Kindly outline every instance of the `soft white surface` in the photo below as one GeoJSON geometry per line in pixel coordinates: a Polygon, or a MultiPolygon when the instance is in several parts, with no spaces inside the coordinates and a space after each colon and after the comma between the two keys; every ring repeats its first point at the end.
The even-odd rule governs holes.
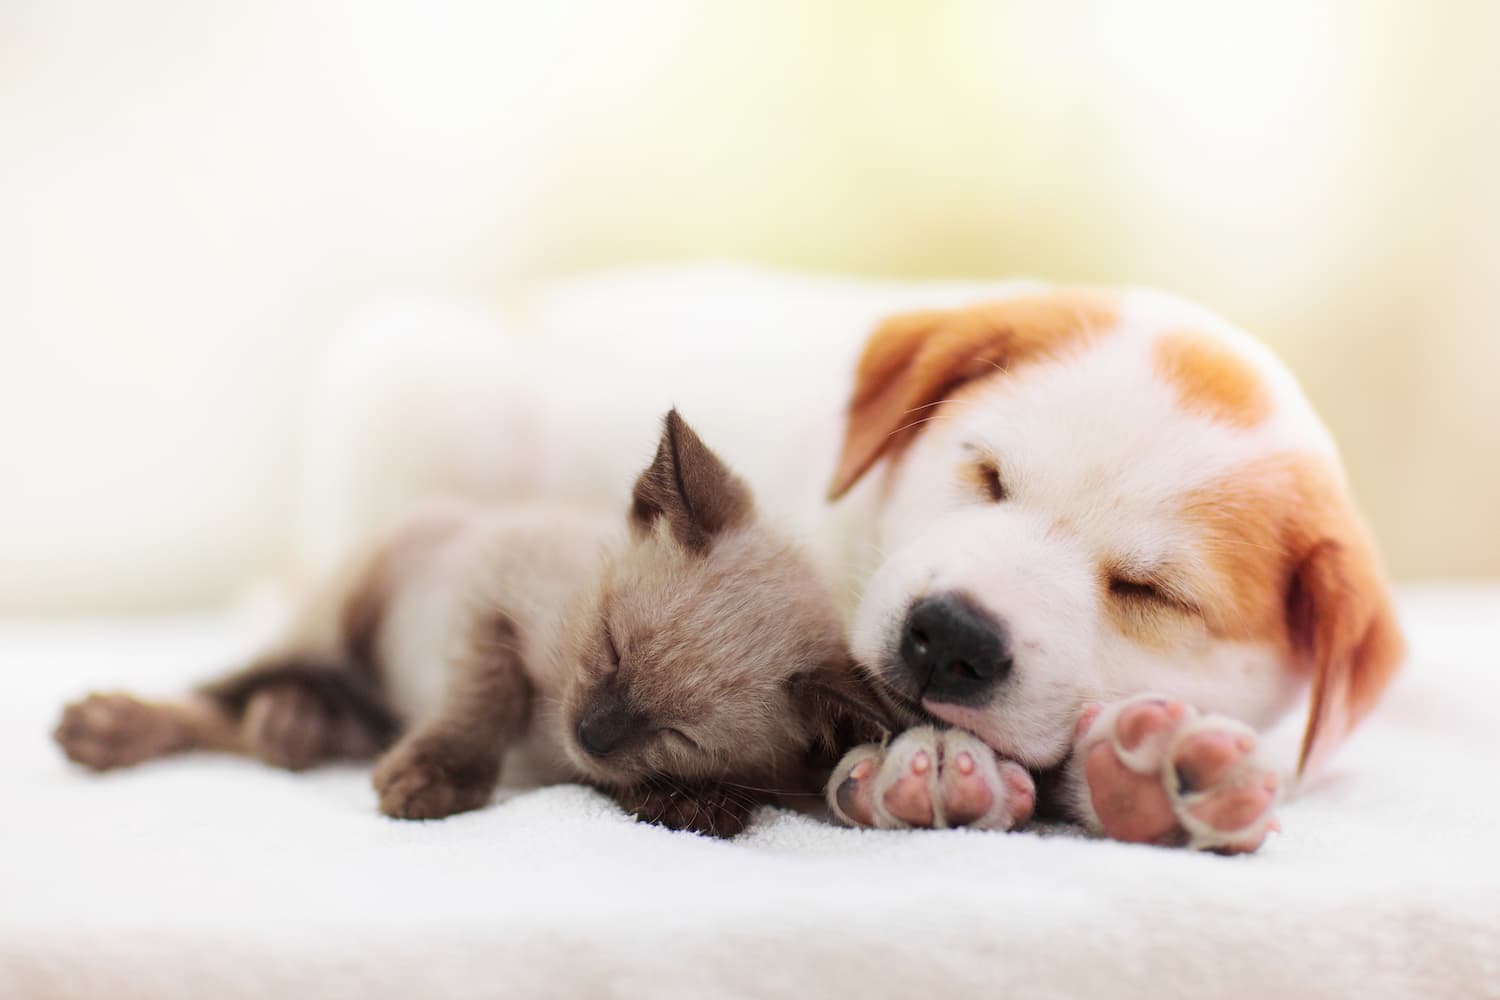
{"type": "Polygon", "coordinates": [[[479,813],[423,825],[378,818],[363,770],[345,767],[298,778],[242,761],[201,755],[98,778],[67,766],[47,737],[61,701],[92,686],[165,690],[231,662],[253,640],[250,629],[225,621],[0,627],[0,661],[7,673],[0,727],[0,997],[350,997],[742,995],[1140,997],[1500,996],[1500,735],[1500,590],[1426,588],[1403,595],[1415,656],[1385,706],[1317,781],[1283,809],[1284,832],[1256,857],[1227,858],[1099,842],[1068,835],[867,832],[836,829],[794,812],[765,810],[742,838],[726,844],[631,823],[601,796],[570,786],[523,793],[479,813]]]}

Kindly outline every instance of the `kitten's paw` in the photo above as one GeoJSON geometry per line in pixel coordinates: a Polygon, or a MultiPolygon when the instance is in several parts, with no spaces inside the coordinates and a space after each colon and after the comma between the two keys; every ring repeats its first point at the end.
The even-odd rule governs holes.
{"type": "Polygon", "coordinates": [[[1280,786],[1276,773],[1257,758],[1257,736],[1251,728],[1228,718],[1201,714],[1183,702],[1147,695],[1087,710],[1079,720],[1077,753],[1082,758],[1092,806],[1104,833],[1117,840],[1241,853],[1257,850],[1275,825],[1273,814],[1280,786]]]}
{"type": "Polygon", "coordinates": [[[373,784],[378,794],[380,811],[390,817],[402,819],[440,819],[457,813],[481,808],[488,803],[498,778],[499,762],[476,761],[473,756],[451,747],[417,740],[400,743],[379,761],[373,773],[373,784]]]}
{"type": "Polygon", "coordinates": [[[99,771],[130,766],[176,751],[182,747],[184,737],[177,719],[168,708],[123,693],[94,693],[65,707],[53,736],[70,760],[99,771]]]}
{"type": "Polygon", "coordinates": [[[685,830],[710,836],[726,838],[735,836],[745,828],[754,807],[759,804],[758,796],[719,786],[695,787],[663,783],[613,790],[611,794],[624,810],[643,822],[659,825],[675,830],[685,830]]]}
{"type": "Polygon", "coordinates": [[[1030,819],[1035,803],[1035,786],[1028,772],[1018,764],[997,758],[991,749],[975,737],[961,731],[920,727],[901,734],[887,748],[872,743],[849,752],[836,768],[828,784],[827,799],[834,814],[850,825],[895,829],[962,827],[1009,830],[1030,819]]]}
{"type": "Polygon", "coordinates": [[[332,716],[320,699],[299,684],[289,682],[271,685],[256,691],[246,703],[241,729],[246,744],[252,753],[267,764],[294,771],[305,770],[329,758],[334,729],[332,716]]]}

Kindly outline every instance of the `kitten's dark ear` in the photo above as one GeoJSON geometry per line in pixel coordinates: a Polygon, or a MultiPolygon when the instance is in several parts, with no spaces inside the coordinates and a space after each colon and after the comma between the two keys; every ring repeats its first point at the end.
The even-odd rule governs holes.
{"type": "Polygon", "coordinates": [[[840,659],[789,679],[791,694],[796,709],[806,721],[812,736],[812,750],[827,755],[830,764],[848,750],[859,744],[882,741],[900,726],[895,712],[880,695],[874,683],[865,672],[848,659],[840,659]]]}
{"type": "Polygon", "coordinates": [[[747,486],[706,445],[673,408],[665,417],[662,435],[654,461],[636,480],[630,514],[632,529],[640,533],[650,532],[657,519],[665,517],[674,536],[691,551],[705,551],[719,532],[747,523],[754,511],[753,498],[747,486]]]}

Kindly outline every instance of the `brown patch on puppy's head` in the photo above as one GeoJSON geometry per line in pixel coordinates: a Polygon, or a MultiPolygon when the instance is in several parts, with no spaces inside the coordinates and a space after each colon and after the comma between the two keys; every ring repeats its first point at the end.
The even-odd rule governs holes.
{"type": "Polygon", "coordinates": [[[1215,420],[1246,428],[1258,425],[1269,417],[1272,409],[1272,397],[1262,377],[1247,360],[1217,339],[1189,331],[1173,331],[1159,337],[1152,348],[1156,369],[1176,391],[1183,406],[1215,420]]]}
{"type": "Polygon", "coordinates": [[[815,748],[844,736],[868,738],[886,711],[868,683],[853,668],[835,599],[804,551],[758,519],[750,491],[674,411],[668,414],[655,459],[637,480],[630,512],[631,544],[607,565],[593,616],[579,624],[575,649],[583,667],[565,694],[564,719],[571,729],[569,755],[580,768],[602,784],[618,787],[663,776],[686,783],[715,780],[768,783],[793,772],[815,748]]]}
{"type": "Polygon", "coordinates": [[[1104,292],[1078,291],[1021,297],[959,309],[926,311],[896,316],[884,322],[867,343],[858,368],[854,393],[850,403],[842,454],[829,491],[830,500],[844,495],[880,458],[893,458],[901,453],[932,413],[953,391],[968,382],[1029,363],[1057,358],[1113,327],[1117,319],[1115,297],[1104,292]]]}

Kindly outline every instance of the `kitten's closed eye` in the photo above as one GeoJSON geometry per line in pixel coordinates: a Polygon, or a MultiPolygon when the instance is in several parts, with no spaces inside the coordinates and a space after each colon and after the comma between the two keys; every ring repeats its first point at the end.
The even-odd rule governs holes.
{"type": "Polygon", "coordinates": [[[658,731],[662,737],[670,741],[675,741],[682,747],[697,753],[704,752],[702,746],[678,727],[664,727],[658,731]]]}
{"type": "Polygon", "coordinates": [[[607,655],[606,664],[607,669],[611,671],[618,669],[621,662],[620,654],[608,618],[603,620],[603,633],[604,643],[607,655]]]}

